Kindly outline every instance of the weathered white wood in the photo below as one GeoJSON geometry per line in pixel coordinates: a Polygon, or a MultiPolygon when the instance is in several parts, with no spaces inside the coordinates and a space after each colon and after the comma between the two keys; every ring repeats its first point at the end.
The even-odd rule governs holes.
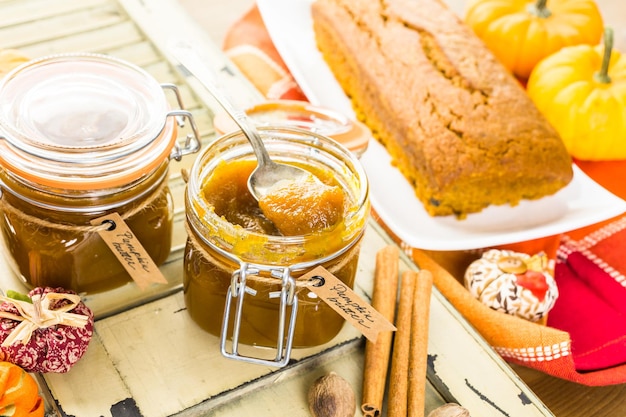
{"type": "MultiPolygon", "coordinates": [[[[73,13],[54,16],[44,19],[30,21],[13,26],[8,26],[0,28],[0,47],[5,48],[13,48],[21,45],[35,43],[50,39],[66,36],[86,31],[92,31],[112,25],[121,21],[125,17],[118,13],[119,8],[107,1],[104,5],[88,10],[79,10],[73,13]]],[[[51,10],[50,5],[46,6],[42,6],[44,10],[51,10]]]]}
{"type": "MultiPolygon", "coordinates": [[[[127,58],[136,56],[136,53],[124,53],[126,47],[135,49],[141,47],[153,49],[152,45],[138,29],[135,23],[129,20],[119,22],[114,25],[108,26],[95,31],[79,32],[51,39],[44,39],[40,42],[31,44],[23,47],[21,43],[17,45],[34,57],[61,53],[82,52],[109,53],[120,58],[130,60],[127,58]]],[[[153,56],[157,56],[156,52],[153,52],[153,56]]]]}
{"type": "MultiPolygon", "coordinates": [[[[264,98],[229,60],[224,55],[216,44],[212,42],[207,33],[200,28],[189,17],[176,1],[168,0],[121,0],[120,2],[128,13],[163,55],[176,65],[170,50],[175,42],[182,40],[193,43],[199,46],[200,52],[207,64],[217,75],[218,80],[223,87],[230,92],[235,103],[244,107],[257,103],[264,98]]],[[[186,77],[185,81],[189,83],[208,108],[214,109],[219,108],[212,96],[201,87],[193,77],[186,77]]]]}
{"type": "MultiPolygon", "coordinates": [[[[219,339],[203,331],[191,321],[186,313],[181,293],[136,309],[131,316],[118,315],[98,323],[98,331],[112,360],[143,414],[149,416],[168,416],[244,385],[266,386],[266,381],[257,381],[264,376],[278,371],[274,368],[256,366],[223,358],[219,352],[219,339]],[[142,344],[133,344],[132,340],[140,340],[142,344]],[[153,325],[158,319],[159,325],[153,325]]],[[[340,338],[359,337],[354,330],[346,326],[340,338]]],[[[310,352],[317,353],[317,349],[295,351],[295,359],[310,352]]],[[[325,347],[333,347],[334,342],[325,347]]]]}
{"type": "Polygon", "coordinates": [[[107,4],[111,4],[110,0],[83,0],[79,1],[71,0],[31,0],[27,1],[19,0],[5,0],[0,3],[2,7],[2,18],[0,21],[0,27],[22,25],[30,22],[47,19],[61,15],[68,15],[81,10],[92,9],[107,4]]]}
{"type": "Polygon", "coordinates": [[[77,416],[96,415],[93,410],[109,410],[112,405],[131,397],[130,393],[120,377],[115,366],[111,361],[99,337],[95,335],[92,339],[85,355],[67,374],[47,374],[45,378],[54,398],[63,399],[59,406],[67,413],[77,416]],[[72,413],[67,405],[80,404],[82,408],[76,409],[72,413]]]}

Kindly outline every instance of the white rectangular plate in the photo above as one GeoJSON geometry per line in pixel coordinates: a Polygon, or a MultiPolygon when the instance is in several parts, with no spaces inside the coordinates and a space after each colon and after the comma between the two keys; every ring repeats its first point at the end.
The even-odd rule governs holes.
{"type": "MultiPolygon", "coordinates": [[[[458,250],[482,248],[524,241],[558,234],[596,223],[626,212],[626,202],[604,189],[574,166],[574,180],[555,195],[532,201],[523,201],[517,206],[492,206],[463,220],[457,220],[454,216],[436,217],[430,216],[415,195],[412,188],[399,171],[390,164],[390,155],[378,142],[372,140],[368,149],[361,159],[371,183],[371,201],[380,218],[406,243],[417,248],[436,250],[458,250]]],[[[301,88],[312,103],[330,108],[354,118],[354,114],[349,101],[316,47],[310,11],[311,0],[258,0],[258,5],[273,42],[301,88]]]]}

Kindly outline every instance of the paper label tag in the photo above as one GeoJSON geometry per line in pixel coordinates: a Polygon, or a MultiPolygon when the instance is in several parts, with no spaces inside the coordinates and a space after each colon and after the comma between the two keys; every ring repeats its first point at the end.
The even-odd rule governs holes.
{"type": "Polygon", "coordinates": [[[319,266],[300,277],[298,280],[310,281],[308,288],[344,318],[348,322],[360,331],[369,341],[375,342],[379,333],[386,331],[395,331],[396,327],[391,323],[368,303],[356,294],[353,290],[323,267],[319,266]]]}
{"type": "Polygon", "coordinates": [[[98,229],[98,233],[120,262],[140,289],[146,289],[150,284],[155,283],[167,284],[167,280],[133,233],[118,213],[113,213],[91,221],[92,225],[110,224],[110,228],[102,228],[98,229]]]}

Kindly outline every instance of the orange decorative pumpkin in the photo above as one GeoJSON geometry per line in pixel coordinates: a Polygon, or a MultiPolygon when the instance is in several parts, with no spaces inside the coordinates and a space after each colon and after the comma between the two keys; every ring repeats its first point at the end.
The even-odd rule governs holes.
{"type": "Polygon", "coordinates": [[[0,416],[23,417],[44,417],[44,406],[43,401],[39,395],[38,386],[32,376],[18,366],[9,362],[0,362],[0,416]]]}
{"type": "Polygon", "coordinates": [[[571,155],[577,159],[593,161],[626,159],[626,56],[613,49],[613,31],[607,28],[604,38],[604,45],[591,46],[581,45],[565,48],[541,61],[533,71],[528,81],[527,92],[538,108],[559,133],[571,155]]]}
{"type": "Polygon", "coordinates": [[[483,41],[505,67],[520,79],[527,79],[535,65],[542,59],[566,46],[581,44],[597,44],[601,39],[603,28],[603,21],[598,8],[593,0],[468,0],[465,21],[483,41]]]}

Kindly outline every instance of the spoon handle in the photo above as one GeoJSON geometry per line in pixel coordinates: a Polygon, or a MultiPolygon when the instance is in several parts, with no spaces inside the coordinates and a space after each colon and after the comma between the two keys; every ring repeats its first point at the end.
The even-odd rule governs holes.
{"type": "MultiPolygon", "coordinates": [[[[250,142],[257,158],[259,166],[263,166],[268,165],[273,163],[265,147],[261,137],[256,128],[252,123],[251,120],[242,109],[232,108],[226,111],[233,119],[241,129],[246,137],[250,142]]],[[[218,102],[221,100],[215,98],[218,102]]]]}
{"type": "Polygon", "coordinates": [[[200,82],[223,108],[241,129],[251,144],[257,158],[259,166],[269,165],[273,163],[265,147],[261,137],[251,120],[242,109],[236,108],[228,97],[226,92],[220,87],[216,80],[216,74],[211,71],[204,63],[197,52],[191,44],[183,41],[180,41],[175,43],[171,49],[173,56],[178,60],[180,65],[184,68],[200,82]]]}

